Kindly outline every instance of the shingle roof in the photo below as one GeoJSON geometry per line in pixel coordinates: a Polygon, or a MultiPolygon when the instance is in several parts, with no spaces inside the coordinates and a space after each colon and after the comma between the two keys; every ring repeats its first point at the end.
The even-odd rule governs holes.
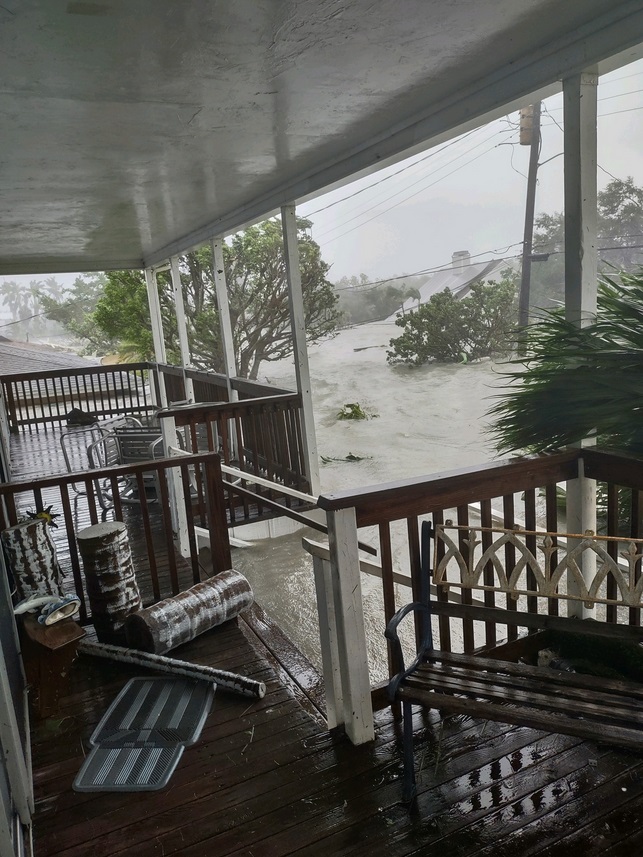
{"type": "Polygon", "coordinates": [[[0,336],[0,375],[46,371],[55,369],[76,368],[96,365],[97,361],[84,358],[72,353],[58,351],[47,346],[9,340],[0,336]]]}

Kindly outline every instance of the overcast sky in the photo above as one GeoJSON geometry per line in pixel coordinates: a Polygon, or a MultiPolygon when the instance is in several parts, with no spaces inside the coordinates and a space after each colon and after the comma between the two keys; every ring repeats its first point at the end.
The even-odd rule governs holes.
{"type": "MultiPolygon", "coordinates": [[[[519,254],[523,233],[529,146],[518,146],[518,113],[513,114],[351,185],[300,206],[297,212],[313,220],[313,238],[321,245],[324,259],[332,263],[330,280],[363,272],[373,279],[418,271],[450,263],[452,251],[467,250],[482,259],[502,255],[519,254]]],[[[598,94],[598,175],[599,191],[612,179],[605,171],[619,178],[633,177],[637,184],[643,185],[643,155],[639,144],[643,136],[643,60],[600,78],[598,94]]],[[[542,121],[542,147],[539,162],[536,214],[563,211],[563,161],[562,120],[562,94],[544,101],[542,121]]]]}
{"type": "MultiPolygon", "coordinates": [[[[454,250],[466,250],[481,259],[519,254],[523,232],[526,183],[529,147],[518,145],[518,113],[513,114],[387,169],[298,207],[298,213],[313,220],[313,237],[321,246],[324,259],[331,263],[330,280],[362,273],[373,279],[411,273],[449,264],[454,250]]],[[[602,77],[599,84],[598,179],[600,189],[615,176],[621,178],[632,176],[637,184],[643,185],[643,157],[639,143],[643,137],[643,60],[602,77]]],[[[542,124],[542,144],[535,214],[563,210],[562,152],[562,94],[544,101],[542,124]]],[[[70,285],[76,275],[55,275],[59,282],[70,285]]],[[[41,277],[25,276],[9,278],[26,284],[41,277]]]]}

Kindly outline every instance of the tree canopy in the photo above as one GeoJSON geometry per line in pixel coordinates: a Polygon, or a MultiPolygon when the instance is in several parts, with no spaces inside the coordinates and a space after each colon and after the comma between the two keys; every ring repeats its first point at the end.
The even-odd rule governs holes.
{"type": "Polygon", "coordinates": [[[334,285],[338,298],[338,307],[342,314],[342,322],[348,324],[359,324],[386,318],[399,310],[406,299],[412,297],[419,300],[419,286],[426,281],[426,277],[404,276],[376,283],[370,283],[368,277],[363,273],[358,276],[343,277],[334,285]]]}
{"type": "Polygon", "coordinates": [[[395,324],[405,330],[401,336],[390,341],[392,350],[387,352],[387,360],[392,363],[401,362],[418,365],[434,360],[441,362],[462,362],[487,356],[505,353],[512,346],[512,332],[516,322],[516,284],[514,275],[507,272],[500,282],[478,282],[473,284],[469,293],[465,298],[459,299],[448,289],[434,295],[417,309],[397,318],[395,324]]]}
{"type": "MultiPolygon", "coordinates": [[[[616,270],[634,271],[643,261],[643,188],[636,186],[632,177],[623,180],[613,179],[597,196],[597,245],[599,252],[599,271],[606,273],[616,270]]],[[[564,302],[564,215],[560,212],[552,214],[543,214],[536,218],[533,245],[533,254],[549,254],[548,260],[533,262],[531,269],[531,306],[537,308],[550,308],[564,302]]]]}
{"type": "MultiPolygon", "coordinates": [[[[292,352],[288,293],[281,226],[279,220],[269,220],[240,232],[224,244],[223,251],[234,343],[239,375],[255,379],[262,361],[277,360],[292,352]]],[[[145,281],[142,271],[114,271],[106,273],[102,293],[86,320],[85,333],[78,332],[95,344],[99,340],[90,332],[94,325],[107,342],[117,341],[119,354],[130,359],[149,359],[154,356],[145,281]]],[[[212,263],[211,246],[204,246],[179,258],[179,265],[193,364],[199,368],[223,371],[223,365],[212,263]]],[[[332,285],[326,278],[330,266],[321,258],[321,250],[308,233],[310,222],[298,217],[297,222],[303,297],[308,341],[313,342],[335,330],[339,314],[332,285]]],[[[177,330],[169,275],[164,272],[157,277],[168,359],[178,363],[177,330]]]]}

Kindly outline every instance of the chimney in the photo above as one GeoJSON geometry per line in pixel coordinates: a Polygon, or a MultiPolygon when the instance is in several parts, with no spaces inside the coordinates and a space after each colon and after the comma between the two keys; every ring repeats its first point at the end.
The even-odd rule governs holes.
{"type": "Polygon", "coordinates": [[[460,268],[469,265],[470,261],[470,255],[469,251],[465,250],[460,250],[462,251],[457,251],[452,254],[452,268],[460,268]]]}

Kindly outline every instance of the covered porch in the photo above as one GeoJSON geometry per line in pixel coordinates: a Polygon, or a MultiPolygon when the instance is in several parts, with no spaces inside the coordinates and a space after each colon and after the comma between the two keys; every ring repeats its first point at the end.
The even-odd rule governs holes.
{"type": "MultiPolygon", "coordinates": [[[[62,509],[74,588],[82,595],[83,579],[75,548],[71,485],[83,484],[90,523],[99,519],[94,480],[105,479],[116,498],[122,475],[140,484],[153,472],[162,502],[150,513],[142,503],[148,597],[153,602],[201,578],[195,524],[209,534],[215,573],[231,565],[227,527],[248,517],[249,498],[223,484],[220,461],[270,483],[262,497],[291,511],[292,497],[321,493],[297,243],[296,204],[561,89],[564,93],[566,312],[579,326],[596,311],[596,84],[599,75],[642,56],[643,12],[640,2],[479,2],[380,4],[293,3],[286,7],[254,0],[237,6],[149,1],[136,8],[122,2],[4,4],[3,50],[9,82],[2,96],[10,123],[0,225],[0,274],[127,268],[145,270],[155,356],[151,365],[3,378],[3,472],[8,473],[10,440],[19,463],[20,444],[48,433],[54,441],[71,406],[91,401],[101,417],[162,409],[161,432],[167,452],[183,429],[188,455],[48,477],[17,469],[1,488],[3,527],[14,523],[25,504],[41,510],[55,497],[62,509]],[[268,391],[237,377],[222,254],[223,241],[236,230],[278,213],[282,220],[297,391],[268,391]],[[215,379],[192,368],[182,307],[178,255],[207,241],[212,244],[225,375],[215,379]],[[182,365],[168,367],[156,275],[170,270],[182,365]],[[111,372],[117,387],[101,386],[111,372]]],[[[9,726],[3,729],[1,857],[22,854],[33,830],[36,854],[316,854],[421,854],[432,844],[452,854],[623,854],[640,848],[641,756],[570,737],[417,711],[413,724],[425,747],[414,810],[401,803],[398,723],[370,674],[361,591],[366,575],[382,579],[380,628],[419,586],[418,524],[425,518],[557,532],[563,519],[556,486],[566,482],[565,531],[596,530],[596,479],[606,485],[606,532],[622,536],[618,488],[629,488],[628,536],[640,538],[641,463],[586,448],[320,496],[330,532],[330,546],[312,544],[323,659],[323,697],[320,678],[262,612],[201,636],[179,652],[188,659],[263,678],[270,689],[262,703],[219,696],[200,743],[190,750],[166,792],[139,797],[77,795],[70,787],[99,714],[132,672],[76,660],[58,716],[45,718],[27,734],[20,718],[19,653],[2,644],[13,667],[9,726]],[[362,559],[363,544],[379,562],[362,559]]],[[[476,650],[481,644],[465,613],[461,630],[440,622],[441,648],[476,650]]],[[[487,647],[518,636],[512,625],[501,621],[483,628],[487,647]]],[[[623,615],[608,610],[608,622],[641,628],[640,606],[623,615]]],[[[127,515],[116,499],[114,516],[127,515]]],[[[397,665],[385,650],[388,672],[397,665]]],[[[92,626],[85,603],[81,621],[92,626]]]]}

